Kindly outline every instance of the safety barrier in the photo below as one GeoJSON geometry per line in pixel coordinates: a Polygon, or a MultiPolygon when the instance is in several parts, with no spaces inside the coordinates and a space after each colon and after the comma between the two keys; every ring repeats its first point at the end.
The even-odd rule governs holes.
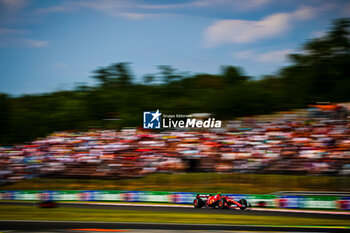
{"type": "MultiPolygon", "coordinates": [[[[17,200],[40,201],[112,201],[135,202],[175,203],[178,204],[191,204],[197,193],[185,192],[135,191],[101,190],[80,190],[74,191],[70,190],[52,191],[45,191],[25,190],[23,191],[0,191],[0,200],[17,200]]],[[[350,210],[350,197],[304,196],[288,196],[266,195],[254,195],[232,194],[228,194],[226,195],[238,199],[245,198],[251,203],[253,207],[267,207],[290,208],[317,209],[331,209],[350,210]]]]}

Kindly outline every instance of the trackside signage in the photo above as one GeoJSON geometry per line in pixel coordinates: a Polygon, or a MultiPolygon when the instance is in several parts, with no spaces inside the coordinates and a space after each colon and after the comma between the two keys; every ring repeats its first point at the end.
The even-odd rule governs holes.
{"type": "MultiPolygon", "coordinates": [[[[110,190],[73,190],[45,191],[22,190],[24,191],[0,191],[0,200],[25,200],[38,201],[42,200],[69,201],[104,201],[147,202],[172,203],[183,204],[192,204],[197,193],[183,192],[166,192],[144,191],[132,191],[110,190]]],[[[285,208],[324,209],[331,209],[350,210],[350,198],[334,197],[325,197],[319,196],[315,197],[293,196],[258,195],[231,194],[227,194],[227,196],[237,199],[245,198],[251,203],[253,207],[274,207],[285,208]]]]}
{"type": "Polygon", "coordinates": [[[214,118],[210,118],[194,117],[193,115],[179,114],[163,114],[158,110],[156,111],[147,111],[143,112],[143,128],[148,129],[174,128],[222,128],[222,121],[214,118]]]}

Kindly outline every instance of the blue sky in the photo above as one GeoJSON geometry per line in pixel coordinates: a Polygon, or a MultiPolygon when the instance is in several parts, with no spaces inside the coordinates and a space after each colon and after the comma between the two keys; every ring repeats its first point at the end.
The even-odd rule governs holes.
{"type": "Polygon", "coordinates": [[[157,65],[170,65],[181,71],[193,73],[203,72],[216,74],[220,72],[220,66],[225,65],[241,66],[247,74],[258,78],[263,75],[275,73],[280,67],[289,64],[285,55],[297,51],[301,44],[312,38],[322,36],[329,26],[331,20],[341,17],[350,17],[350,1],[340,0],[329,1],[323,0],[182,0],[175,1],[157,0],[7,0],[0,0],[0,91],[15,95],[56,91],[72,88],[75,83],[84,82],[90,84],[94,84],[91,71],[103,66],[118,62],[130,62],[135,79],[142,80],[143,75],[158,72],[157,65]]]}

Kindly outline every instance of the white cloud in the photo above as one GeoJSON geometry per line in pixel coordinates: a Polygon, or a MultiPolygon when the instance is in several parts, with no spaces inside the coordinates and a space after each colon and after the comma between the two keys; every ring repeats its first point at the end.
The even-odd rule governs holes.
{"type": "Polygon", "coordinates": [[[19,39],[21,40],[17,40],[24,46],[30,48],[41,48],[49,46],[49,42],[44,40],[40,40],[26,39],[19,39]]]}
{"type": "Polygon", "coordinates": [[[189,7],[196,8],[208,7],[219,4],[223,2],[223,0],[212,1],[208,0],[199,0],[197,1],[192,1],[185,3],[166,4],[147,4],[139,5],[140,8],[149,9],[161,9],[159,10],[166,9],[170,9],[189,8],[189,7]]]}
{"type": "Polygon", "coordinates": [[[313,31],[311,34],[312,37],[317,37],[317,38],[325,36],[327,33],[327,32],[323,30],[319,30],[317,31],[313,31]]]}
{"type": "Polygon", "coordinates": [[[31,31],[21,29],[1,28],[0,29],[0,47],[19,47],[38,48],[47,47],[49,44],[49,42],[44,40],[38,40],[23,38],[23,34],[31,33],[29,32],[31,31]]]}
{"type": "Polygon", "coordinates": [[[38,40],[22,38],[1,38],[0,41],[0,47],[17,47],[36,48],[43,48],[49,46],[49,42],[44,40],[38,40]]]}
{"type": "Polygon", "coordinates": [[[251,10],[262,7],[272,2],[270,1],[272,0],[249,0],[247,1],[235,1],[236,3],[236,7],[240,7],[243,10],[251,10]]]}
{"type": "Polygon", "coordinates": [[[213,47],[225,43],[249,43],[263,39],[272,38],[280,35],[286,32],[290,28],[292,23],[296,21],[300,21],[312,19],[317,13],[316,8],[308,7],[302,7],[295,11],[288,13],[277,13],[266,17],[259,21],[241,20],[218,20],[204,31],[204,45],[207,47],[213,47]]]}
{"type": "Polygon", "coordinates": [[[150,13],[138,12],[143,6],[133,1],[113,0],[90,0],[76,1],[66,0],[61,5],[53,6],[46,8],[41,8],[36,10],[36,14],[44,14],[58,12],[71,12],[83,9],[87,9],[100,12],[112,17],[121,17],[134,20],[140,20],[148,18],[152,18],[168,16],[172,14],[150,13]]]}
{"type": "Polygon", "coordinates": [[[254,58],[255,54],[254,51],[250,50],[244,50],[246,51],[242,51],[234,53],[233,56],[238,59],[250,59],[254,58]]]}
{"type": "Polygon", "coordinates": [[[350,3],[349,3],[345,5],[341,8],[341,16],[346,17],[350,17],[350,3]]]}
{"type": "Polygon", "coordinates": [[[127,13],[119,13],[114,16],[118,17],[122,17],[128,19],[135,20],[139,20],[151,18],[158,18],[171,16],[171,14],[160,14],[152,13],[154,14],[139,13],[135,13],[129,12],[127,13]]]}
{"type": "Polygon", "coordinates": [[[178,14],[174,12],[169,13],[169,10],[184,9],[209,8],[212,7],[222,7],[231,9],[235,11],[255,9],[266,5],[274,0],[247,0],[243,1],[239,0],[195,0],[184,3],[162,4],[155,4],[145,3],[135,0],[82,0],[78,1],[74,0],[64,0],[61,4],[45,8],[36,9],[36,14],[44,14],[58,12],[66,12],[75,11],[81,9],[88,9],[101,12],[109,16],[116,17],[123,17],[129,19],[141,19],[157,17],[164,17],[178,14]]]}
{"type": "Polygon", "coordinates": [[[246,1],[238,0],[193,0],[195,1],[190,1],[186,3],[163,4],[157,4],[159,5],[152,4],[148,4],[140,5],[141,8],[154,9],[170,9],[189,8],[222,7],[228,7],[237,10],[251,10],[262,7],[272,2],[274,0],[244,0],[246,1]]]}
{"type": "Polygon", "coordinates": [[[28,3],[27,0],[0,0],[0,24],[5,25],[7,24],[5,23],[12,23],[18,21],[18,19],[23,17],[20,13],[21,10],[26,7],[28,3]]]}
{"type": "Polygon", "coordinates": [[[295,51],[291,49],[283,49],[281,50],[277,50],[264,53],[257,53],[252,50],[238,51],[240,52],[233,53],[234,58],[244,60],[249,60],[257,62],[267,63],[286,62],[287,60],[287,55],[292,53],[295,51]]]}
{"type": "Polygon", "coordinates": [[[45,14],[59,12],[68,12],[72,10],[68,7],[64,6],[51,6],[53,7],[41,8],[36,10],[36,13],[39,14],[45,14]]]}
{"type": "Polygon", "coordinates": [[[126,9],[129,9],[134,6],[134,5],[133,1],[115,0],[83,0],[85,1],[74,2],[73,0],[72,4],[78,7],[82,7],[95,10],[104,12],[108,13],[115,12],[119,12],[119,13],[126,9]]]}
{"type": "Polygon", "coordinates": [[[287,55],[293,53],[293,50],[291,49],[282,49],[284,50],[279,50],[273,51],[258,55],[257,58],[258,61],[263,62],[285,62],[287,59],[287,55]]]}
{"type": "Polygon", "coordinates": [[[135,20],[139,20],[144,19],[150,16],[148,14],[134,13],[120,13],[122,14],[117,14],[124,17],[125,18],[135,20]]]}
{"type": "Polygon", "coordinates": [[[125,9],[127,6],[126,1],[101,0],[84,0],[80,1],[70,0],[64,0],[60,5],[56,5],[44,8],[40,8],[36,10],[37,15],[38,14],[45,14],[59,12],[72,12],[81,9],[89,9],[97,11],[101,11],[110,14],[113,12],[120,12],[121,9],[125,9]]]}
{"type": "Polygon", "coordinates": [[[27,5],[27,1],[25,0],[0,0],[0,6],[2,6],[7,10],[18,10],[26,6],[27,5]]]}
{"type": "Polygon", "coordinates": [[[0,35],[9,35],[20,34],[27,33],[27,30],[17,29],[1,28],[0,29],[0,35]]]}
{"type": "Polygon", "coordinates": [[[156,5],[154,4],[150,4],[142,5],[142,8],[151,9],[168,9],[189,8],[196,8],[213,7],[217,6],[232,7],[236,9],[245,10],[249,10],[258,8],[263,6],[266,5],[272,1],[273,0],[247,0],[243,1],[239,0],[194,0],[196,1],[191,1],[186,3],[164,4],[160,4],[156,5]]]}

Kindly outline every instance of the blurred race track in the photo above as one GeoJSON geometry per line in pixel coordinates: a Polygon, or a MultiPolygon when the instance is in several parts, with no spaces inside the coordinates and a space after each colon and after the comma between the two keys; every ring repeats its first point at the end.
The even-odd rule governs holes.
{"type": "Polygon", "coordinates": [[[276,232],[274,231],[283,232],[349,232],[349,228],[329,227],[291,227],[293,226],[283,227],[257,226],[229,225],[216,225],[194,224],[186,224],[142,223],[122,223],[100,222],[86,222],[64,221],[0,221],[0,229],[5,231],[9,230],[12,232],[43,232],[47,233],[56,232],[78,232],[128,232],[132,233],[145,232],[153,233],[174,232],[180,233],[187,232],[212,232],[214,229],[216,233],[227,232],[262,232],[260,231],[269,232],[276,232]]]}
{"type": "MultiPolygon", "coordinates": [[[[261,226],[235,225],[224,225],[202,224],[201,219],[193,221],[200,224],[150,223],[114,222],[61,221],[13,220],[0,220],[0,232],[22,233],[37,232],[53,233],[62,232],[68,233],[77,232],[124,232],[137,233],[141,232],[150,233],[160,233],[169,232],[184,233],[188,232],[205,233],[212,232],[214,229],[216,233],[235,232],[292,232],[350,232],[350,228],[346,227],[316,226],[278,226],[278,222],[271,223],[261,226]]],[[[58,203],[62,207],[92,209],[104,209],[150,211],[169,212],[198,213],[213,214],[215,213],[233,215],[245,215],[268,216],[283,216],[309,218],[336,219],[350,220],[349,212],[308,213],[288,212],[269,209],[263,210],[262,209],[256,210],[252,209],[243,211],[228,209],[211,209],[207,208],[197,209],[186,206],[176,205],[172,207],[159,205],[152,206],[152,204],[147,205],[115,203],[58,203]]],[[[37,205],[35,202],[0,202],[0,205],[29,206],[37,205]]]]}
{"type": "MultiPolygon", "coordinates": [[[[76,208],[99,209],[131,210],[144,211],[153,211],[172,212],[195,213],[205,213],[209,214],[213,213],[218,214],[243,215],[268,216],[277,216],[311,218],[338,219],[346,220],[350,220],[350,212],[320,211],[314,211],[290,210],[267,209],[265,210],[261,208],[256,209],[254,208],[247,210],[242,211],[234,209],[219,209],[205,208],[197,209],[190,206],[182,206],[178,205],[173,206],[167,205],[151,205],[153,204],[145,205],[132,204],[104,203],[59,203],[59,206],[64,207],[76,208]]],[[[33,202],[0,202],[0,205],[9,205],[28,206],[32,206],[36,204],[33,202]]]]}

